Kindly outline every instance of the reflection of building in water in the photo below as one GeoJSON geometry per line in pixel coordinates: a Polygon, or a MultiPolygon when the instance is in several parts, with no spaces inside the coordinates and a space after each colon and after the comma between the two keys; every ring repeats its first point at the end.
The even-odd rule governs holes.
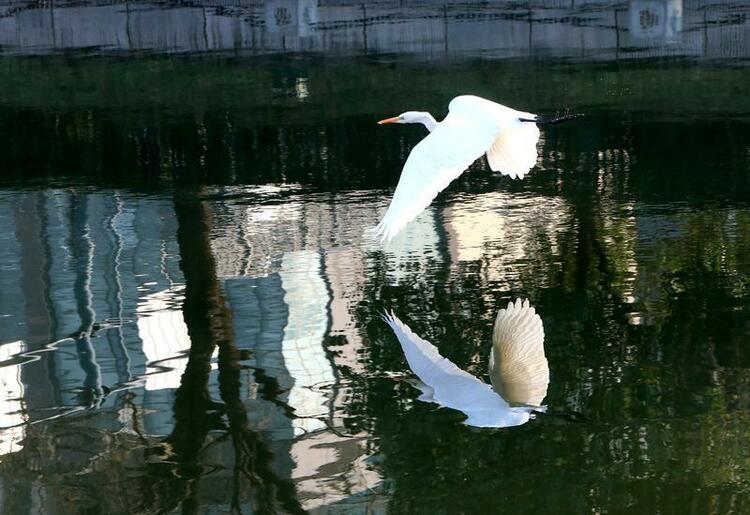
{"type": "Polygon", "coordinates": [[[380,475],[367,463],[368,457],[363,450],[366,444],[365,436],[343,437],[330,432],[317,432],[295,442],[292,452],[292,456],[298,465],[292,473],[300,500],[304,508],[314,513],[331,513],[327,510],[343,513],[387,513],[383,499],[367,499],[383,481],[380,475]],[[319,465],[325,463],[325,468],[319,465]]]}
{"type": "MultiPolygon", "coordinates": [[[[3,306],[0,329],[3,339],[12,334],[23,341],[21,351],[30,352],[32,357],[21,368],[26,414],[31,422],[89,403],[98,403],[104,389],[111,390],[142,376],[146,370],[147,352],[162,356],[164,349],[153,339],[157,326],[139,306],[140,302],[168,302],[168,287],[181,278],[177,263],[177,251],[174,236],[176,228],[169,204],[159,199],[125,198],[119,194],[81,193],[60,190],[35,193],[15,194],[12,202],[4,203],[15,209],[13,216],[2,216],[3,227],[16,234],[12,244],[2,257],[2,267],[16,267],[20,273],[3,288],[3,299],[21,299],[13,305],[3,306]]],[[[171,426],[169,417],[155,426],[148,414],[143,423],[156,434],[166,434],[171,426]]],[[[122,395],[114,394],[104,398],[102,408],[118,411],[122,406],[122,395]]],[[[121,421],[103,416],[92,420],[114,430],[122,427],[121,421]]],[[[144,407],[149,403],[147,391],[135,390],[144,407]]],[[[169,332],[173,344],[180,340],[179,332],[169,332]]],[[[155,390],[154,377],[145,381],[155,390]]],[[[148,406],[150,413],[157,413],[156,406],[148,406]]],[[[166,334],[165,327],[158,326],[161,335],[166,334]]],[[[162,312],[152,314],[164,321],[162,312]]]]}
{"type": "MultiPolygon", "coordinates": [[[[350,341],[332,361],[323,341],[335,316],[330,310],[333,303],[347,302],[331,296],[336,290],[326,285],[330,279],[321,254],[316,250],[299,250],[285,253],[281,259],[281,270],[261,277],[232,277],[224,280],[227,297],[234,316],[235,339],[239,345],[253,352],[249,363],[255,375],[248,384],[255,384],[248,393],[251,419],[254,427],[267,435],[276,454],[276,465],[295,481],[299,499],[307,510],[336,503],[358,503],[357,494],[370,494],[380,483],[379,475],[363,461],[367,454],[364,435],[349,438],[327,430],[328,425],[339,425],[336,418],[345,417],[342,388],[337,383],[340,364],[360,366],[357,353],[361,339],[351,340],[354,330],[346,335],[350,341]],[[267,401],[267,391],[279,391],[275,398],[294,410],[290,415],[278,403],[267,401]]],[[[341,317],[352,316],[348,309],[341,317]]]]}
{"type": "Polygon", "coordinates": [[[315,431],[326,427],[320,418],[328,415],[327,397],[319,387],[333,385],[335,378],[333,370],[322,344],[327,332],[329,321],[328,308],[330,296],[321,269],[321,257],[316,251],[300,251],[285,254],[282,261],[281,278],[281,286],[285,292],[284,301],[289,306],[287,323],[282,344],[282,353],[286,368],[294,381],[288,395],[288,403],[295,411],[295,418],[292,422],[295,428],[295,435],[315,431]]]}
{"type": "MultiPolygon", "coordinates": [[[[23,446],[22,442],[25,436],[26,431],[24,426],[28,419],[24,409],[24,388],[21,378],[21,368],[20,364],[0,366],[0,459],[6,454],[20,450],[23,446]]],[[[22,340],[0,345],[0,363],[6,362],[23,350],[22,340]]]]}
{"type": "Polygon", "coordinates": [[[111,50],[153,50],[165,52],[197,52],[215,50],[249,50],[256,52],[410,53],[429,57],[475,53],[500,57],[550,53],[604,59],[659,55],[682,55],[718,57],[746,57],[750,54],[748,4],[739,0],[722,3],[700,0],[683,4],[683,0],[631,0],[627,3],[567,2],[539,0],[530,7],[522,2],[495,1],[482,3],[434,2],[271,0],[264,2],[225,2],[212,0],[190,6],[151,2],[82,5],[77,2],[59,2],[42,7],[35,3],[13,3],[0,9],[0,52],[33,54],[73,48],[111,50]]]}
{"type": "MultiPolygon", "coordinates": [[[[378,245],[365,233],[383,213],[388,195],[355,192],[321,197],[308,195],[280,202],[275,197],[253,204],[233,203],[230,199],[213,205],[212,246],[233,320],[236,346],[251,351],[250,368],[242,370],[242,398],[248,409],[249,428],[260,433],[275,454],[273,465],[279,476],[292,479],[305,509],[352,508],[352,502],[360,506],[383,481],[368,461],[367,434],[342,435],[340,430],[351,394],[346,374],[364,373],[367,347],[356,316],[372,280],[429,291],[417,282],[432,280],[437,269],[477,266],[479,277],[506,291],[523,286],[525,294],[556,279],[564,231],[575,232],[574,208],[564,199],[523,193],[446,194],[420,216],[390,245],[378,245]]],[[[189,340],[181,310],[183,289],[177,263],[176,223],[170,200],[117,194],[58,192],[16,193],[0,197],[0,228],[0,260],[2,286],[0,326],[0,385],[4,391],[0,427],[17,426],[0,434],[0,453],[23,452],[29,429],[22,424],[58,413],[57,406],[79,407],[85,385],[98,385],[100,389],[129,388],[106,396],[96,415],[67,420],[95,434],[99,428],[125,435],[138,424],[149,435],[167,435],[172,429],[172,401],[184,367],[189,340]],[[7,359],[27,351],[36,361],[20,365],[7,359]],[[39,352],[54,341],[58,350],[39,352]]],[[[675,219],[627,202],[605,206],[600,228],[608,259],[614,264],[614,290],[623,297],[647,298],[665,268],[663,258],[635,262],[637,244],[669,255],[669,238],[678,239],[688,233],[675,219]]],[[[748,221],[731,213],[715,215],[729,242],[737,240],[748,221]]],[[[627,154],[608,149],[593,157],[604,171],[629,166],[627,154]]],[[[230,463],[230,443],[224,441],[210,448],[218,463],[230,463]]],[[[613,198],[606,173],[596,176],[602,198],[613,198]]],[[[209,388],[214,399],[220,399],[215,372],[211,374],[209,388]]],[[[223,468],[211,480],[227,480],[223,468]]]]}
{"type": "MultiPolygon", "coordinates": [[[[364,285],[365,275],[363,250],[353,247],[331,249],[324,254],[324,266],[327,272],[327,280],[331,293],[331,301],[329,307],[331,321],[329,333],[331,337],[340,337],[344,340],[334,349],[336,367],[339,373],[352,374],[360,374],[365,372],[364,361],[362,354],[365,350],[355,317],[355,311],[360,302],[364,299],[364,285]]],[[[347,401],[339,396],[335,399],[341,405],[345,405],[347,401]]]]}
{"type": "Polygon", "coordinates": [[[351,496],[369,491],[380,482],[378,475],[364,463],[364,439],[338,436],[329,431],[318,432],[345,415],[349,392],[340,382],[342,376],[364,372],[364,343],[355,319],[355,310],[362,299],[367,272],[374,267],[375,253],[384,253],[385,275],[394,281],[420,276],[428,262],[436,259],[438,241],[433,214],[430,209],[405,232],[409,239],[384,250],[366,235],[366,229],[383,211],[382,198],[367,199],[356,193],[317,200],[313,194],[306,200],[287,199],[283,204],[268,198],[263,205],[222,203],[214,214],[216,235],[211,238],[218,269],[223,276],[229,304],[234,314],[235,333],[237,344],[254,351],[250,363],[264,374],[263,381],[271,381],[282,392],[278,397],[295,411],[292,420],[276,405],[263,401],[260,391],[250,393],[257,400],[258,426],[278,442],[305,433],[304,438],[294,441],[288,451],[294,462],[289,472],[297,484],[306,510],[336,502],[355,503],[351,496]],[[337,339],[335,346],[324,345],[327,334],[337,339]]]}
{"type": "MultiPolygon", "coordinates": [[[[385,211],[387,199],[382,195],[372,195],[355,192],[347,195],[318,197],[307,194],[304,200],[296,197],[281,199],[268,198],[258,205],[234,204],[226,203],[214,215],[217,220],[212,237],[212,245],[219,275],[225,277],[263,275],[281,270],[281,256],[290,251],[325,249],[324,262],[336,262],[339,258],[329,256],[330,252],[351,255],[355,261],[346,263],[348,269],[366,261],[364,254],[371,252],[384,252],[385,275],[397,282],[401,279],[420,280],[419,271],[442,259],[439,252],[439,235],[435,220],[435,207],[429,208],[403,230],[402,236],[385,246],[380,245],[374,238],[372,228],[385,211]]],[[[361,281],[363,276],[354,277],[350,275],[345,280],[361,281]]]]}
{"type": "MultiPolygon", "coordinates": [[[[336,407],[345,404],[346,392],[332,397],[330,406],[320,404],[325,399],[304,391],[316,383],[303,377],[319,377],[320,385],[333,372],[339,377],[362,372],[367,351],[355,315],[364,297],[367,278],[376,277],[389,284],[402,284],[428,291],[436,272],[450,263],[454,267],[479,263],[482,279],[506,290],[534,284],[544,286],[557,279],[561,260],[560,238],[573,226],[571,206],[560,198],[495,192],[453,198],[443,207],[441,199],[423,212],[390,243],[383,245],[376,242],[370,231],[383,212],[388,195],[367,198],[357,193],[331,196],[286,199],[285,203],[267,197],[262,206],[228,202],[217,205],[212,243],[218,269],[229,277],[226,281],[233,310],[244,324],[253,317],[241,307],[253,297],[269,291],[270,285],[286,291],[275,296],[286,299],[288,320],[278,322],[278,329],[261,331],[259,322],[237,330],[238,341],[251,341],[256,337],[242,336],[252,334],[276,335],[275,343],[266,337],[257,360],[268,360],[270,348],[277,349],[276,362],[288,367],[294,361],[278,355],[285,346],[294,349],[303,342],[290,341],[292,312],[299,303],[292,291],[306,292],[306,305],[300,309],[323,313],[329,318],[327,332],[336,342],[326,348],[330,361],[310,358],[310,365],[319,364],[318,372],[308,370],[301,374],[300,389],[311,402],[302,413],[324,412],[336,416],[336,407]],[[289,276],[287,271],[295,270],[296,277],[289,276]]],[[[296,409],[294,375],[286,368],[274,373],[281,387],[290,389],[289,404],[296,409]]],[[[309,336],[317,331],[318,319],[317,315],[305,317],[314,322],[306,329],[309,336]]],[[[322,337],[317,337],[317,349],[321,350],[322,337]]],[[[228,190],[228,199],[235,196],[228,190]]]]}
{"type": "MultiPolygon", "coordinates": [[[[38,421],[92,404],[100,405],[96,415],[73,421],[87,430],[113,432],[138,430],[152,436],[166,436],[172,431],[174,394],[185,370],[190,341],[182,310],[184,287],[178,266],[177,227],[171,199],[129,197],[116,193],[81,193],[65,190],[3,196],[0,205],[1,268],[18,272],[0,275],[2,286],[0,326],[0,380],[5,400],[0,407],[0,453],[22,451],[27,433],[26,423],[38,421]],[[23,365],[10,361],[22,352],[31,352],[23,365]]],[[[264,434],[275,454],[274,466],[283,477],[314,482],[315,471],[325,466],[327,480],[306,496],[312,507],[341,501],[356,502],[351,496],[377,486],[377,474],[368,472],[366,484],[351,479],[363,475],[364,465],[355,458],[367,454],[360,438],[319,433],[334,422],[334,410],[342,405],[331,402],[337,370],[323,343],[334,317],[344,330],[355,330],[346,307],[332,317],[333,294],[352,289],[342,278],[334,278],[335,289],[329,287],[325,258],[318,249],[283,253],[277,272],[261,277],[227,277],[223,283],[234,315],[237,347],[251,350],[254,369],[241,371],[251,428],[264,434]],[[298,447],[295,436],[314,434],[298,447]]],[[[357,364],[357,347],[338,349],[338,355],[350,368],[357,364]]],[[[302,238],[318,239],[330,233],[331,225],[322,225],[302,238]]],[[[219,400],[217,373],[210,374],[209,391],[219,400]]],[[[226,251],[244,250],[244,244],[226,251]]],[[[224,450],[231,456],[231,444],[224,450]]]]}
{"type": "MultiPolygon", "coordinates": [[[[280,425],[264,428],[283,432],[278,437],[287,438],[325,428],[323,420],[329,416],[329,403],[324,391],[335,382],[334,371],[323,346],[329,323],[328,305],[331,299],[321,271],[320,255],[314,251],[299,251],[283,255],[280,273],[260,278],[239,277],[226,279],[225,286],[235,321],[235,335],[238,345],[254,351],[252,363],[276,383],[281,392],[279,398],[294,410],[294,418],[290,421],[282,415],[280,425]],[[291,433],[282,430],[291,426],[291,433]]],[[[269,411],[277,410],[269,406],[269,411]]]]}
{"type": "Polygon", "coordinates": [[[148,361],[149,365],[144,386],[146,390],[175,389],[179,386],[181,377],[187,364],[186,352],[190,349],[190,341],[188,333],[179,304],[182,299],[183,286],[177,286],[144,297],[137,307],[139,315],[137,322],[138,334],[143,343],[143,351],[148,361]]]}

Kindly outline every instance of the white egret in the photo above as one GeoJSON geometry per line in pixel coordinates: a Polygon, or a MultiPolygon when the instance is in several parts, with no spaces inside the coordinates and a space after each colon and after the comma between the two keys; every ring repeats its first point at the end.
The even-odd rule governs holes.
{"type": "Polygon", "coordinates": [[[476,96],[465,95],[454,98],[449,105],[449,113],[443,121],[438,123],[428,112],[407,111],[398,116],[381,120],[377,124],[402,123],[422,123],[431,133],[414,147],[405,164],[393,197],[385,215],[376,228],[377,235],[383,241],[388,241],[430,204],[434,198],[477,159],[485,153],[491,169],[514,178],[523,178],[536,163],[537,159],[536,147],[540,134],[537,124],[555,123],[579,117],[574,115],[551,118],[543,118],[531,113],[518,111],[476,96]]]}
{"type": "Polygon", "coordinates": [[[442,406],[458,410],[467,415],[466,424],[478,427],[505,427],[521,425],[534,417],[533,412],[543,412],[547,409],[541,404],[546,394],[549,381],[549,369],[544,350],[544,333],[541,319],[529,302],[518,299],[499,311],[494,325],[492,348],[490,355],[490,377],[492,386],[462,370],[440,354],[435,346],[415,334],[393,314],[386,314],[384,318],[398,338],[410,367],[421,382],[415,385],[422,393],[418,400],[437,403],[442,406]]]}

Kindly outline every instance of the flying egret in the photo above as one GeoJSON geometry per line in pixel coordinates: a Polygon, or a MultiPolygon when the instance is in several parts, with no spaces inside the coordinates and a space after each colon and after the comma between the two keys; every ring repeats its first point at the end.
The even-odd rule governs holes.
{"type": "Polygon", "coordinates": [[[415,385],[422,393],[418,400],[437,403],[442,406],[458,410],[467,415],[466,424],[478,427],[509,427],[523,424],[533,417],[533,412],[543,412],[547,409],[541,404],[546,394],[549,381],[549,367],[544,351],[544,333],[542,321],[529,302],[518,299],[499,311],[494,325],[492,348],[490,355],[490,377],[492,386],[462,370],[440,354],[435,346],[415,334],[393,314],[387,314],[383,317],[398,338],[409,365],[421,382],[415,385]]]}
{"type": "Polygon", "coordinates": [[[378,124],[403,123],[422,123],[431,133],[414,147],[405,164],[393,197],[385,215],[376,228],[377,236],[383,241],[389,241],[407,224],[429,205],[436,196],[483,154],[486,154],[491,169],[514,178],[523,178],[535,164],[537,160],[536,146],[540,134],[537,124],[550,124],[580,117],[575,115],[548,118],[515,110],[476,96],[465,95],[454,98],[449,105],[449,113],[442,122],[438,122],[427,112],[409,111],[395,117],[380,120],[378,124]]]}

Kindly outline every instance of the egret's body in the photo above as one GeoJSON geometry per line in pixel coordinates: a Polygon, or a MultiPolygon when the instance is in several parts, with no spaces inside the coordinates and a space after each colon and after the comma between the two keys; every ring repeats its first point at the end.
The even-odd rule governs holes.
{"type": "Polygon", "coordinates": [[[414,147],[405,164],[395,192],[385,216],[377,227],[377,232],[381,240],[388,241],[430,204],[437,194],[462,173],[477,159],[486,154],[491,169],[514,178],[523,178],[535,164],[537,159],[536,147],[540,133],[536,124],[537,116],[531,113],[517,111],[488,100],[474,96],[458,96],[449,103],[449,113],[443,121],[438,123],[428,112],[407,112],[397,117],[382,120],[378,123],[422,123],[431,133],[414,147]]]}
{"type": "Polygon", "coordinates": [[[549,367],[544,353],[542,321],[528,302],[517,300],[498,312],[493,333],[493,342],[490,358],[490,370],[491,386],[459,368],[449,360],[441,356],[435,346],[415,334],[394,315],[387,315],[385,319],[398,338],[410,367],[422,382],[416,386],[423,392],[419,399],[463,412],[467,415],[466,424],[479,427],[506,427],[520,425],[532,418],[533,412],[546,410],[541,404],[545,396],[549,379],[549,367]]]}

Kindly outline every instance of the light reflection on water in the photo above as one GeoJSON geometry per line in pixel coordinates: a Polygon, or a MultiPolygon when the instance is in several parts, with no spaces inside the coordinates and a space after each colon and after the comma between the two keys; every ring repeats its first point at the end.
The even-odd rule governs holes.
{"type": "MultiPolygon", "coordinates": [[[[510,230],[495,234],[491,249],[505,257],[482,276],[497,282],[512,269],[520,276],[532,257],[523,253],[524,246],[533,251],[536,239],[554,238],[555,225],[566,228],[564,203],[558,200],[491,193],[429,209],[392,243],[381,250],[366,230],[385,208],[385,195],[355,193],[330,196],[311,195],[260,207],[210,196],[215,215],[212,248],[233,315],[236,346],[251,352],[242,373],[244,399],[251,408],[251,427],[277,443],[302,438],[282,453],[298,464],[289,472],[311,504],[336,501],[336,473],[322,478],[311,472],[323,467],[342,467],[341,480],[351,488],[377,491],[380,476],[366,465],[366,432],[344,437],[350,387],[340,379],[368,377],[366,338],[355,315],[369,275],[382,266],[387,284],[429,283],[440,268],[480,258],[484,253],[475,246],[491,239],[476,231],[484,216],[500,217],[510,230]],[[332,336],[342,340],[332,352],[324,341],[332,336]],[[269,379],[276,383],[277,393],[263,392],[269,379]],[[531,204],[549,214],[529,225],[540,213],[531,204]],[[344,451],[351,461],[339,462],[344,451]],[[321,480],[330,486],[321,490],[321,480]]],[[[20,208],[25,222],[39,221],[39,230],[7,238],[5,266],[22,271],[6,278],[5,301],[36,287],[43,304],[5,303],[1,334],[22,339],[2,345],[5,357],[34,356],[31,362],[3,367],[7,397],[3,410],[4,423],[3,444],[6,453],[22,450],[32,424],[92,406],[100,410],[95,418],[74,419],[83,427],[110,432],[134,432],[150,439],[168,436],[174,429],[172,405],[187,363],[190,340],[182,313],[184,290],[176,249],[176,223],[169,197],[138,197],[119,191],[80,192],[71,190],[3,194],[2,213],[8,226],[21,226],[20,208]],[[23,261],[30,248],[49,249],[38,263],[23,261]],[[58,244],[62,252],[50,251],[58,244]]],[[[215,352],[209,389],[218,398],[215,352]]],[[[242,197],[230,188],[222,192],[231,200],[242,197]]]]}
{"type": "MultiPolygon", "coordinates": [[[[231,189],[223,188],[223,196],[229,200],[218,204],[212,240],[219,276],[261,276],[280,270],[284,254],[302,250],[320,252],[324,260],[346,260],[348,268],[360,271],[373,267],[367,264],[355,265],[357,261],[383,259],[387,278],[397,285],[401,278],[416,282],[430,276],[428,270],[449,264],[458,269],[462,263],[482,262],[485,280],[499,282],[501,287],[510,288],[529,263],[545,260],[543,264],[549,266],[559,259],[558,234],[574,225],[570,208],[564,199],[523,193],[494,192],[470,195],[459,193],[451,196],[449,203],[431,206],[411,224],[406,226],[404,234],[381,246],[373,234],[373,221],[381,218],[387,206],[388,193],[371,193],[349,192],[335,195],[301,194],[259,205],[232,201],[236,196],[231,189]]],[[[252,193],[252,188],[242,188],[242,193],[252,193]]],[[[357,280],[350,271],[346,280],[357,280]]],[[[527,272],[529,281],[538,274],[527,272]]]]}
{"type": "MultiPolygon", "coordinates": [[[[53,220],[40,231],[8,238],[4,263],[22,270],[5,284],[3,299],[19,298],[25,288],[40,287],[45,304],[5,303],[0,333],[23,338],[2,344],[4,363],[33,356],[29,361],[1,367],[4,387],[2,447],[5,455],[25,448],[34,424],[93,405],[98,415],[71,419],[84,430],[133,433],[153,442],[174,432],[173,399],[187,366],[190,339],[183,315],[184,287],[175,249],[176,223],[170,199],[161,197],[136,197],[119,191],[82,192],[58,190],[54,191],[2,195],[2,210],[7,222],[19,225],[18,210],[24,206],[24,220],[53,220]],[[49,249],[56,242],[65,242],[63,255],[48,253],[52,263],[29,263],[22,260],[29,245],[49,249]]],[[[361,490],[376,493],[380,476],[368,468],[363,444],[366,433],[350,435],[341,426],[341,402],[346,396],[346,385],[336,386],[335,366],[322,344],[330,326],[332,298],[319,251],[305,249],[282,253],[279,270],[256,277],[226,277],[223,282],[227,299],[232,310],[237,348],[251,352],[241,372],[242,397],[250,409],[250,428],[265,435],[276,452],[276,464],[297,483],[297,491],[308,509],[357,494],[361,490]],[[277,392],[263,391],[273,382],[277,392]],[[325,477],[315,472],[325,465],[325,477]]],[[[212,397],[220,398],[215,350],[208,387],[212,397]]],[[[264,217],[254,229],[268,226],[270,220],[264,217]]],[[[216,253],[228,250],[217,244],[216,253]]],[[[346,308],[333,311],[348,314],[346,308]]]]}
{"type": "MultiPolygon", "coordinates": [[[[248,352],[241,371],[242,397],[250,409],[249,427],[265,436],[274,450],[276,462],[294,482],[307,508],[364,492],[371,496],[382,490],[382,474],[368,464],[374,441],[367,430],[348,431],[352,396],[361,396],[360,388],[386,370],[372,369],[373,341],[363,329],[362,308],[370,303],[373,280],[381,288],[443,288],[436,279],[448,272],[450,288],[468,280],[489,305],[509,292],[522,291],[533,297],[564,286],[564,251],[572,235],[581,231],[570,204],[561,197],[493,192],[468,195],[457,191],[431,207],[390,244],[380,248],[367,230],[385,209],[387,194],[339,193],[330,195],[295,193],[281,202],[269,197],[258,205],[240,200],[252,190],[225,187],[203,196],[212,213],[211,247],[233,319],[235,346],[248,352]]],[[[3,275],[2,378],[4,391],[2,447],[6,455],[23,450],[38,422],[66,414],[79,413],[67,423],[94,431],[135,433],[152,442],[174,431],[172,404],[187,364],[190,339],[183,315],[184,283],[178,264],[175,217],[170,197],[136,196],[120,191],[60,190],[3,194],[0,211],[6,228],[35,224],[36,230],[5,232],[3,267],[18,273],[3,275]],[[96,407],[97,417],[81,416],[80,408],[96,407]],[[31,249],[42,249],[43,259],[27,260],[31,249]],[[31,290],[42,303],[29,302],[31,290]]],[[[696,212],[677,205],[627,202],[607,202],[602,213],[604,253],[610,253],[614,268],[611,287],[631,312],[622,313],[630,324],[657,324],[670,314],[661,279],[695,259],[718,259],[731,289],[742,295],[747,262],[740,253],[750,218],[748,209],[715,207],[696,212]],[[701,247],[690,235],[698,229],[717,243],[701,247]]],[[[600,373],[619,382],[626,379],[635,357],[626,355],[600,369],[590,369],[577,388],[569,386],[561,408],[586,409],[587,401],[569,395],[595,395],[587,387],[600,373]]],[[[208,386],[211,397],[220,398],[215,351],[208,386]]],[[[412,318],[434,321],[432,313],[412,313],[412,318]]],[[[680,280],[677,276],[670,283],[679,296],[680,280]]]]}

